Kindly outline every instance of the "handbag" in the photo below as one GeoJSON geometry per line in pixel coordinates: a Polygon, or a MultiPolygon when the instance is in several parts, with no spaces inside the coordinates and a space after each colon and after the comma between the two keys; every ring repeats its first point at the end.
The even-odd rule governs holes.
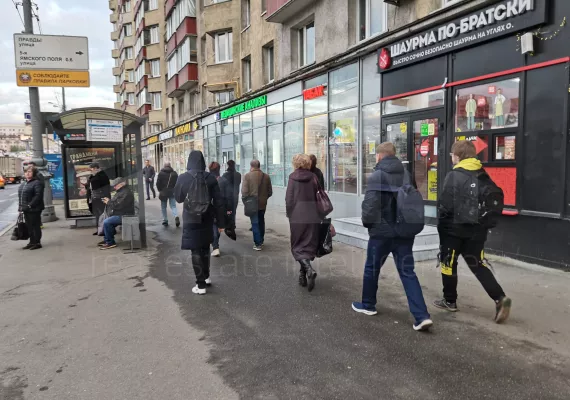
{"type": "Polygon", "coordinates": [[[24,221],[24,217],[23,213],[19,213],[18,219],[12,235],[11,240],[28,240],[30,236],[26,225],[24,221]]]}
{"type": "MultiPolygon", "coordinates": [[[[259,208],[259,201],[258,196],[247,196],[242,199],[244,204],[244,214],[249,217],[253,216],[258,212],[259,208]]],[[[260,189],[264,179],[265,174],[262,173],[262,177],[260,181],[260,183],[258,187],[258,194],[259,196],[260,189]]]]}
{"type": "Polygon", "coordinates": [[[314,180],[317,186],[316,201],[318,211],[321,216],[325,217],[332,212],[334,208],[330,199],[326,192],[320,186],[316,177],[315,176],[314,180]]]}
{"type": "Polygon", "coordinates": [[[322,221],[319,227],[319,245],[317,249],[317,258],[320,258],[333,252],[333,247],[332,240],[334,228],[331,222],[330,218],[322,221]]]}
{"type": "Polygon", "coordinates": [[[169,187],[170,181],[171,181],[172,173],[171,173],[168,180],[167,187],[160,192],[159,195],[159,200],[164,201],[168,200],[169,198],[173,196],[173,189],[169,187]]]}

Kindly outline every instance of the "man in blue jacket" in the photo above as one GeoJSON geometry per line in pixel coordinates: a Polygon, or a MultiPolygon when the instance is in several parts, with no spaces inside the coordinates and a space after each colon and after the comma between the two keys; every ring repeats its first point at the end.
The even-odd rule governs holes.
{"type": "Polygon", "coordinates": [[[377,314],[376,306],[379,274],[380,270],[390,253],[393,254],[397,269],[405,290],[410,310],[415,320],[413,327],[416,331],[428,330],[433,324],[430,318],[419,281],[414,271],[414,264],[413,251],[414,238],[399,237],[395,230],[396,220],[396,193],[392,190],[410,182],[410,178],[401,161],[395,156],[396,152],[395,146],[388,141],[378,146],[376,152],[377,165],[368,182],[368,186],[362,206],[362,223],[369,231],[370,240],[368,244],[363,283],[362,302],[355,302],[351,305],[354,311],[368,315],[373,315],[377,314]]]}

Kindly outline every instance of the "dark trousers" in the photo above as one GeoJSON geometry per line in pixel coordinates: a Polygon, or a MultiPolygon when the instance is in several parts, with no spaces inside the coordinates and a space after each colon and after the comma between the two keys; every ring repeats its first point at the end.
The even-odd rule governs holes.
{"type": "Polygon", "coordinates": [[[206,281],[210,276],[210,265],[209,250],[209,246],[202,248],[192,250],[192,264],[196,277],[196,283],[200,289],[206,288],[206,281]]]}
{"type": "Polygon", "coordinates": [[[362,303],[366,309],[375,309],[377,301],[378,280],[380,274],[380,270],[390,253],[393,254],[395,263],[408,300],[409,309],[414,318],[416,323],[420,323],[426,319],[430,318],[419,281],[414,270],[414,260],[412,248],[414,243],[414,239],[395,238],[379,239],[370,238],[368,244],[363,283],[362,303]]]}
{"type": "Polygon", "coordinates": [[[102,226],[99,225],[99,221],[102,214],[104,213],[106,205],[99,199],[93,199],[92,202],[92,212],[95,218],[96,223],[98,232],[100,227],[102,230],[102,226]]]}
{"type": "Polygon", "coordinates": [[[154,179],[150,179],[152,180],[146,180],[146,186],[147,198],[150,198],[150,191],[152,191],[153,195],[153,199],[154,197],[155,199],[156,195],[154,187],[154,179]]]}
{"type": "Polygon", "coordinates": [[[219,242],[221,234],[220,234],[218,226],[214,223],[213,228],[213,240],[212,247],[215,251],[215,249],[219,249],[219,242]]]}
{"type": "Polygon", "coordinates": [[[260,246],[264,244],[265,228],[265,210],[258,210],[257,214],[250,217],[251,221],[254,243],[256,246],[260,246]]]}
{"type": "Polygon", "coordinates": [[[457,299],[457,292],[458,276],[457,272],[458,258],[461,254],[469,267],[488,294],[493,300],[498,301],[504,294],[503,290],[485,261],[484,250],[484,240],[474,240],[445,235],[440,233],[440,245],[441,249],[440,258],[440,264],[442,276],[444,297],[446,301],[454,303],[457,299]]]}
{"type": "Polygon", "coordinates": [[[41,217],[41,212],[24,212],[24,218],[30,237],[30,244],[40,244],[42,236],[41,224],[42,226],[41,217]]]}

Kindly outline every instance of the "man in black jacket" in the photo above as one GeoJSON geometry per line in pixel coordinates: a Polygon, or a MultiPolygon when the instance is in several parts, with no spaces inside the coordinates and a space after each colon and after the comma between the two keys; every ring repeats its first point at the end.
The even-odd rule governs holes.
{"type": "MultiPolygon", "coordinates": [[[[111,197],[111,190],[109,178],[104,170],[100,169],[99,163],[95,162],[89,165],[92,174],[89,178],[88,182],[86,186],[87,192],[87,197],[91,211],[95,217],[95,221],[99,229],[99,220],[105,210],[105,205],[102,199],[111,197]]],[[[98,229],[93,235],[98,235],[98,229]]]]}
{"type": "Polygon", "coordinates": [[[24,214],[24,218],[30,238],[30,242],[23,249],[36,250],[42,248],[41,241],[42,236],[41,225],[41,214],[44,209],[44,183],[39,178],[39,170],[35,167],[31,166],[26,169],[25,176],[26,181],[19,187],[19,211],[24,214]]]}
{"type": "Polygon", "coordinates": [[[105,237],[104,241],[99,244],[101,250],[106,250],[116,247],[114,236],[116,232],[115,228],[120,225],[122,225],[122,216],[129,215],[134,215],[135,211],[135,201],[133,193],[127,185],[125,178],[117,178],[113,183],[116,193],[113,199],[103,198],[103,202],[107,205],[107,209],[109,217],[105,219],[103,223],[104,237],[105,237]]]}
{"type": "Polygon", "coordinates": [[[236,213],[239,200],[240,188],[242,177],[240,173],[236,171],[236,166],[235,161],[229,160],[227,163],[227,170],[218,181],[222,195],[226,204],[227,217],[226,224],[226,228],[235,229],[236,227],[236,213]]]}
{"type": "Polygon", "coordinates": [[[456,141],[452,148],[451,158],[455,168],[446,176],[438,201],[438,212],[439,216],[438,229],[440,237],[440,264],[442,276],[444,298],[433,303],[437,307],[454,313],[458,309],[456,304],[458,279],[457,274],[458,257],[462,255],[468,266],[475,275],[491,298],[495,301],[496,307],[495,321],[499,323],[504,322],[509,316],[511,304],[511,299],[506,296],[489,267],[484,256],[484,247],[487,236],[487,228],[480,224],[463,223],[460,209],[465,206],[471,179],[473,175],[478,177],[485,173],[480,162],[476,157],[476,149],[472,141],[456,141]]]}
{"type": "Polygon", "coordinates": [[[145,200],[150,200],[150,192],[151,190],[153,194],[153,198],[156,198],[156,194],[154,188],[154,179],[156,174],[155,171],[154,167],[151,165],[149,160],[145,160],[145,166],[143,169],[143,177],[145,182],[147,195],[147,199],[145,200]]]}
{"type": "Polygon", "coordinates": [[[159,192],[159,198],[161,202],[161,207],[163,219],[163,226],[168,226],[167,206],[170,205],[171,210],[175,220],[176,227],[180,227],[180,220],[178,216],[176,201],[174,195],[174,188],[178,179],[178,175],[176,171],[174,171],[169,162],[166,162],[162,170],[159,172],[156,184],[157,189],[159,192]]]}
{"type": "Polygon", "coordinates": [[[362,206],[362,223],[369,231],[370,240],[368,244],[363,283],[362,302],[354,302],[352,306],[353,310],[367,315],[373,315],[377,314],[376,306],[379,274],[380,270],[390,253],[394,255],[394,260],[408,299],[409,308],[415,320],[413,327],[416,331],[428,330],[433,324],[430,318],[419,281],[414,271],[414,264],[413,251],[414,238],[399,237],[396,231],[396,194],[393,190],[410,182],[409,174],[399,159],[395,156],[396,152],[395,146],[390,141],[378,145],[376,158],[378,163],[368,182],[368,186],[362,206]]]}

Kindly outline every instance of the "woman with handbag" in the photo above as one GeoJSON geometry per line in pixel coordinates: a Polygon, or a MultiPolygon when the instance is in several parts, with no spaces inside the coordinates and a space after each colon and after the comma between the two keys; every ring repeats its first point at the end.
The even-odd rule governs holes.
{"type": "Polygon", "coordinates": [[[90,164],[91,175],[86,186],[87,192],[87,197],[90,210],[95,217],[95,220],[98,226],[94,236],[98,235],[103,236],[98,232],[100,231],[99,222],[103,213],[104,213],[106,207],[102,199],[105,198],[111,198],[111,193],[110,180],[105,171],[101,169],[99,163],[95,162],[90,164]]]}
{"type": "Polygon", "coordinates": [[[178,178],[178,174],[174,171],[169,162],[165,162],[163,168],[159,173],[157,178],[156,187],[159,192],[159,198],[161,202],[161,208],[163,219],[163,226],[168,226],[167,206],[170,205],[171,210],[175,220],[176,227],[180,227],[180,220],[178,216],[176,201],[174,195],[174,188],[176,185],[178,178]]]}
{"type": "Polygon", "coordinates": [[[291,250],[293,256],[300,266],[299,284],[304,287],[308,286],[309,293],[314,289],[317,274],[310,263],[316,257],[319,244],[319,233],[321,220],[324,216],[319,211],[317,203],[317,197],[319,190],[319,184],[317,178],[310,170],[312,165],[310,157],[305,154],[294,155],[293,162],[294,171],[289,177],[286,195],[286,214],[290,223],[291,250]]]}

